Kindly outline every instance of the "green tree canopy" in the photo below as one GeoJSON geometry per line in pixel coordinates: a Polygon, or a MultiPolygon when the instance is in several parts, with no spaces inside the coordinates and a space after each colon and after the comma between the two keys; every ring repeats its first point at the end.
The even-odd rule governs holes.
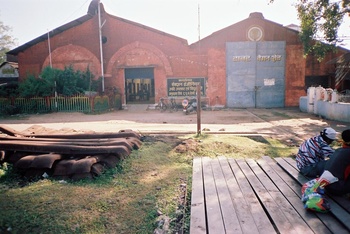
{"type": "MultiPolygon", "coordinates": [[[[329,51],[334,51],[336,46],[338,46],[342,41],[342,39],[338,37],[338,30],[343,21],[344,17],[350,17],[350,0],[295,0],[295,4],[300,22],[301,31],[300,36],[304,49],[304,55],[314,54],[318,60],[322,60],[329,51]]],[[[271,3],[276,0],[270,0],[271,3]]]]}
{"type": "Polygon", "coordinates": [[[4,25],[4,24],[1,20],[0,22],[0,64],[5,61],[6,61],[6,52],[8,52],[12,47],[17,45],[17,41],[10,35],[11,30],[12,31],[11,27],[4,25]]]}

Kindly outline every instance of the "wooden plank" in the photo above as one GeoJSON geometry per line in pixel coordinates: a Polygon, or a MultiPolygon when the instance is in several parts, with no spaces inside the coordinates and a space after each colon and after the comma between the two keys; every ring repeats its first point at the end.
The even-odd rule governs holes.
{"type": "Polygon", "coordinates": [[[294,159],[287,157],[282,159],[285,160],[287,162],[293,167],[298,170],[298,168],[297,168],[295,159],[294,159]]]}
{"type": "Polygon", "coordinates": [[[20,135],[20,133],[13,129],[9,127],[4,125],[0,125],[0,132],[1,132],[10,136],[13,136],[20,135]]]}
{"type": "Polygon", "coordinates": [[[258,177],[263,177],[263,173],[261,171],[256,174],[253,172],[244,160],[236,160],[241,169],[247,178],[253,189],[257,195],[260,201],[269,214],[277,228],[280,233],[299,233],[295,229],[293,225],[287,218],[284,213],[271,195],[261,183],[258,177]]]}
{"type": "MultiPolygon", "coordinates": [[[[350,231],[350,217],[349,213],[330,197],[326,196],[326,197],[329,202],[331,207],[331,211],[330,212],[350,231]]],[[[280,166],[291,176],[300,183],[300,185],[304,184],[305,183],[309,180],[298,172],[299,171],[288,162],[282,158],[275,158],[275,159],[280,166]]]]}
{"type": "Polygon", "coordinates": [[[301,185],[309,180],[297,171],[293,158],[278,158],[274,160],[266,156],[256,161],[251,159],[243,160],[236,160],[222,156],[215,159],[205,158],[193,158],[193,175],[191,202],[191,223],[190,234],[219,233],[277,233],[307,233],[311,231],[315,233],[349,233],[350,220],[349,213],[339,205],[334,197],[327,197],[331,204],[331,213],[310,212],[303,208],[303,204],[300,200],[301,194],[301,185]]]}
{"type": "Polygon", "coordinates": [[[206,220],[205,209],[203,180],[202,167],[202,160],[199,156],[193,159],[192,185],[191,204],[191,208],[190,229],[190,233],[193,234],[202,234],[206,233],[207,228],[206,227],[206,220]]]}
{"type": "Polygon", "coordinates": [[[280,165],[284,170],[285,171],[301,185],[307,182],[309,180],[306,177],[299,173],[299,171],[293,166],[282,158],[275,158],[276,161],[278,165],[280,165]]]}
{"type": "Polygon", "coordinates": [[[249,204],[249,210],[252,215],[256,225],[259,231],[259,233],[276,233],[275,229],[274,228],[270,221],[268,216],[265,211],[261,205],[259,200],[256,196],[253,189],[252,188],[244,174],[241,170],[237,163],[237,161],[231,158],[228,159],[231,168],[234,173],[239,186],[246,201],[246,204],[249,204]]]}
{"type": "MultiPolygon", "coordinates": [[[[245,199],[243,194],[233,173],[226,157],[220,156],[218,158],[225,178],[235,210],[243,233],[259,233],[259,230],[256,225],[253,216],[251,212],[249,203],[245,199]]],[[[271,230],[274,231],[273,227],[271,225],[271,230]]]]}
{"type": "Polygon", "coordinates": [[[226,234],[235,233],[243,233],[239,223],[237,215],[235,211],[235,208],[231,199],[229,191],[226,182],[225,178],[223,174],[222,169],[219,163],[218,159],[212,159],[211,162],[212,169],[217,192],[221,209],[223,222],[224,223],[225,231],[226,234]]]}
{"type": "Polygon", "coordinates": [[[206,209],[207,219],[207,225],[208,223],[207,231],[210,233],[225,233],[225,230],[220,207],[219,200],[214,180],[213,175],[213,173],[210,161],[211,159],[207,157],[203,157],[202,160],[203,176],[204,180],[205,198],[206,209]]]}
{"type": "MultiPolygon", "coordinates": [[[[278,205],[280,209],[288,220],[293,226],[296,232],[301,233],[313,233],[313,232],[304,220],[294,208],[293,206],[285,196],[275,184],[274,185],[275,181],[271,182],[271,176],[273,176],[277,179],[278,177],[274,175],[273,170],[266,164],[261,164],[265,166],[264,171],[257,163],[257,162],[251,159],[246,159],[246,161],[252,170],[256,175],[259,175],[258,178],[267,191],[278,205]]],[[[288,186],[283,183],[281,183],[281,186],[288,186]]],[[[290,192],[288,189],[286,192],[290,192]]],[[[288,194],[292,196],[292,193],[288,194]]]]}
{"type": "MultiPolygon", "coordinates": [[[[321,233],[325,234],[327,233],[331,233],[327,227],[317,216],[314,212],[309,212],[305,210],[303,204],[300,199],[300,194],[295,191],[296,190],[299,192],[300,190],[300,185],[293,180],[287,180],[291,177],[285,173],[282,168],[280,168],[270,157],[266,156],[256,161],[259,162],[258,163],[278,188],[292,205],[295,210],[299,213],[303,220],[305,220],[310,228],[316,233],[321,233]],[[294,187],[295,190],[291,188],[294,187]]],[[[333,221],[336,222],[336,220],[333,221]]]]}

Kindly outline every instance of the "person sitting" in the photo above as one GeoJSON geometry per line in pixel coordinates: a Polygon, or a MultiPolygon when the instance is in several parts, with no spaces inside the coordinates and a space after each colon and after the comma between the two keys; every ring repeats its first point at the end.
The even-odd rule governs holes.
{"type": "Polygon", "coordinates": [[[326,191],[327,191],[333,194],[339,195],[350,194],[350,129],[348,129],[343,131],[341,135],[342,139],[342,147],[336,150],[332,156],[327,162],[325,166],[325,170],[327,170],[333,174],[334,176],[338,178],[338,181],[330,184],[326,187],[326,191]]]}
{"type": "Polygon", "coordinates": [[[330,144],[336,139],[337,135],[336,131],[332,128],[328,127],[321,131],[319,135],[313,137],[308,139],[301,144],[299,148],[298,152],[296,156],[296,164],[301,174],[313,178],[315,178],[319,176],[323,173],[326,162],[327,159],[334,153],[334,149],[331,148],[330,144]]]}

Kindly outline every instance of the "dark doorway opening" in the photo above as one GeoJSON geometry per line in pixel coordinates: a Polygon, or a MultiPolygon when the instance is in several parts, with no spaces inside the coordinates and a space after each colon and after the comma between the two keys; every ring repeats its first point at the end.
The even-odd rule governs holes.
{"type": "Polygon", "coordinates": [[[149,67],[145,68],[125,68],[125,86],[126,100],[127,104],[150,104],[154,103],[155,90],[154,85],[154,67],[149,67]]]}

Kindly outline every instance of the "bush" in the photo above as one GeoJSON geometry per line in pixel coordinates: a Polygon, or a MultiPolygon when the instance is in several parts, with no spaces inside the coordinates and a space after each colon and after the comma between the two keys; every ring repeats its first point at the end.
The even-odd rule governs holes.
{"type": "Polygon", "coordinates": [[[0,86],[0,97],[13,97],[18,96],[18,84],[16,83],[8,83],[10,84],[0,86]]]}
{"type": "Polygon", "coordinates": [[[8,115],[12,115],[19,114],[20,112],[20,108],[17,106],[12,105],[8,105],[4,107],[3,114],[8,115]]]}
{"type": "Polygon", "coordinates": [[[54,85],[49,82],[48,81],[41,78],[36,78],[32,75],[29,75],[23,82],[19,84],[19,93],[21,97],[28,97],[41,96],[39,97],[46,96],[51,96],[53,91],[52,90],[54,86],[54,85]]]}
{"type": "Polygon", "coordinates": [[[20,84],[18,89],[20,96],[25,97],[31,97],[38,96],[36,97],[54,96],[56,91],[58,95],[66,96],[70,96],[82,93],[86,91],[97,91],[99,85],[99,80],[93,80],[93,76],[88,67],[84,73],[78,70],[74,71],[73,67],[69,66],[62,70],[57,69],[49,67],[46,67],[38,77],[30,75],[20,84]]]}

